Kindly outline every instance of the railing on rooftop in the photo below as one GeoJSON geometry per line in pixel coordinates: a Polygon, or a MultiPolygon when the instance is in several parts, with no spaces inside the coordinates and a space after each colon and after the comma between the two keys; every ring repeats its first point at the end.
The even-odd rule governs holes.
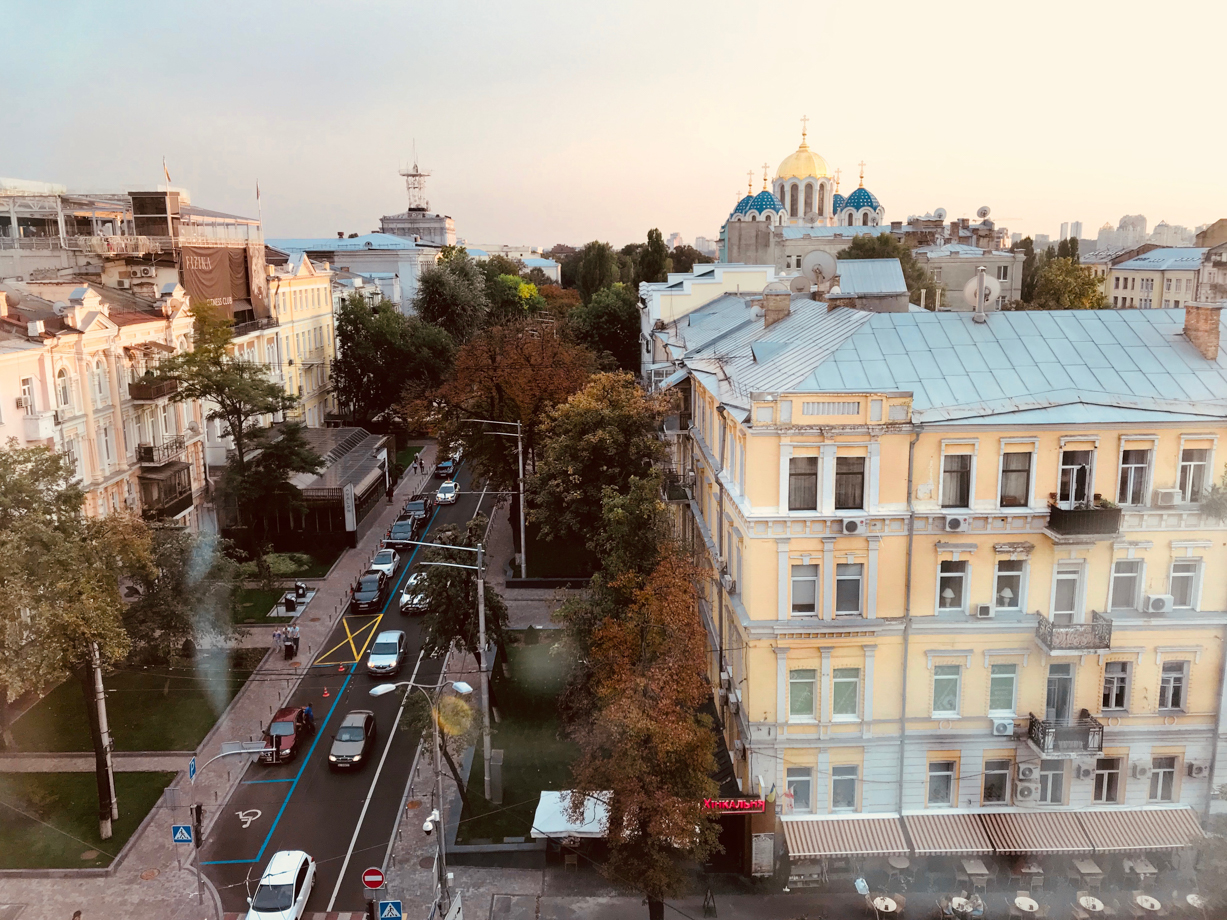
{"type": "Polygon", "coordinates": [[[237,323],[233,327],[232,332],[232,336],[236,338],[260,330],[277,326],[279,322],[274,318],[268,317],[237,323]]]}

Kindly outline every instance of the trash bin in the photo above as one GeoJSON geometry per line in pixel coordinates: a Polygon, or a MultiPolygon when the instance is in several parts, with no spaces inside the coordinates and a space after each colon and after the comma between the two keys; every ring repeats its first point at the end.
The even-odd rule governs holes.
{"type": "Polygon", "coordinates": [[[295,590],[295,596],[299,599],[305,599],[307,595],[307,586],[302,581],[296,581],[294,586],[295,590]]]}
{"type": "Polygon", "coordinates": [[[290,593],[285,594],[284,602],[286,613],[292,613],[297,611],[297,600],[294,594],[290,593]]]}

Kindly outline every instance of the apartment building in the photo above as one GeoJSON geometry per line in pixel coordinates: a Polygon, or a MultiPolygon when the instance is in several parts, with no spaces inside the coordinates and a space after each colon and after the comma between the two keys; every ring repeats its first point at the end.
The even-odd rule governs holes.
{"type": "Polygon", "coordinates": [[[1154,249],[1109,267],[1104,278],[1104,289],[1113,307],[1147,309],[1176,309],[1196,298],[1196,286],[1203,256],[1207,253],[1205,248],[1184,247],[1154,249]]]}
{"type": "Polygon", "coordinates": [[[1197,830],[1196,817],[1221,805],[1215,792],[1227,774],[1221,726],[1227,603],[1224,525],[1202,512],[1200,502],[1222,473],[1227,360],[1219,346],[1220,309],[1209,305],[1135,312],[868,313],[768,289],[758,296],[725,295],[657,328],[661,348],[677,355],[674,375],[656,379],[683,392],[683,410],[664,427],[674,452],[667,497],[704,573],[700,612],[710,637],[709,673],[741,793],[774,801],[776,813],[753,829],[784,836],[797,884],[823,863],[866,851],[932,853],[1091,851],[1182,846],[1197,830]]]}
{"type": "Polygon", "coordinates": [[[1000,249],[984,249],[963,244],[949,243],[942,245],[920,246],[913,250],[914,259],[929,271],[935,282],[946,288],[939,309],[970,312],[973,308],[962,295],[963,288],[977,273],[979,267],[985,267],[990,278],[994,278],[1000,283],[1001,293],[987,309],[1001,310],[1007,303],[1021,299],[1023,268],[1026,253],[1000,249]]]}

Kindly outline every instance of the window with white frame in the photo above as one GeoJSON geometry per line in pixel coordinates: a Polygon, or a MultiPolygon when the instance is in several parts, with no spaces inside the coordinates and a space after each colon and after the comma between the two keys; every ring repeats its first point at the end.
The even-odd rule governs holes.
{"type": "Polygon", "coordinates": [[[954,796],[954,781],[956,766],[956,761],[933,761],[928,764],[928,781],[927,806],[949,806],[953,804],[954,796]]]}
{"type": "Polygon", "coordinates": [[[941,506],[947,508],[969,508],[971,495],[971,468],[972,454],[946,454],[943,459],[943,474],[941,496],[941,506]]]}
{"type": "Polygon", "coordinates": [[[816,689],[817,671],[813,669],[796,669],[789,672],[789,716],[795,718],[814,718],[816,711],[816,689]]]}
{"type": "Polygon", "coordinates": [[[793,812],[806,813],[812,811],[813,806],[812,787],[813,781],[811,768],[806,767],[788,767],[786,773],[786,788],[791,799],[793,812]]]}
{"type": "Polygon", "coordinates": [[[831,799],[832,809],[838,811],[848,811],[855,810],[857,806],[857,785],[859,769],[856,765],[834,766],[831,771],[831,799]]]}
{"type": "Polygon", "coordinates": [[[832,679],[832,718],[837,719],[856,719],[859,715],[860,670],[856,668],[834,668],[832,679]]]}
{"type": "Polygon", "coordinates": [[[820,570],[818,564],[792,565],[791,570],[792,596],[791,610],[795,614],[816,614],[818,610],[817,604],[820,570]]]}
{"type": "Polygon", "coordinates": [[[1023,452],[1011,452],[1002,454],[1001,482],[999,503],[1001,507],[1024,507],[1028,504],[1030,495],[1030,478],[1033,453],[1029,451],[1023,452]]]}
{"type": "Polygon", "coordinates": [[[37,409],[34,378],[27,377],[21,379],[21,387],[22,395],[25,405],[25,415],[36,415],[37,409]]]}
{"type": "Polygon", "coordinates": [[[985,761],[983,773],[983,804],[1005,804],[1009,802],[1009,785],[1012,762],[1007,759],[993,759],[985,761]]]}
{"type": "Polygon", "coordinates": [[[1182,493],[1182,501],[1187,502],[1199,502],[1206,485],[1206,477],[1210,450],[1202,448],[1186,448],[1182,450],[1179,471],[1179,487],[1182,493]]]}
{"type": "Polygon", "coordinates": [[[1009,265],[997,265],[997,280],[1002,281],[1007,281],[1009,278],[1009,265]]]}
{"type": "Polygon", "coordinates": [[[1173,607],[1178,608],[1192,608],[1196,605],[1198,581],[1200,570],[1200,560],[1186,558],[1174,560],[1171,566],[1169,577],[1169,592],[1173,598],[1173,607]]]}
{"type": "Polygon", "coordinates": [[[1151,451],[1147,449],[1127,449],[1122,452],[1117,503],[1124,505],[1141,505],[1146,503],[1146,490],[1151,451]]]}
{"type": "Polygon", "coordinates": [[[794,457],[789,459],[789,510],[816,510],[818,506],[818,457],[794,457]]]}
{"type": "Polygon", "coordinates": [[[1119,802],[1121,770],[1121,758],[1113,757],[1101,757],[1096,760],[1094,779],[1093,800],[1097,803],[1114,803],[1119,802]]]}
{"type": "Polygon", "coordinates": [[[994,604],[995,608],[1000,611],[1008,611],[1021,610],[1023,602],[1022,593],[1024,567],[1026,563],[1022,560],[1008,560],[1002,559],[997,561],[996,570],[994,604]]]}
{"type": "Polygon", "coordinates": [[[835,616],[859,616],[862,610],[863,584],[863,565],[859,563],[841,563],[836,566],[835,587],[836,591],[835,606],[835,616]]]}
{"type": "Polygon", "coordinates": [[[67,370],[62,368],[57,375],[57,389],[60,409],[71,409],[72,403],[71,384],[67,370]]]}
{"type": "Polygon", "coordinates": [[[1058,501],[1061,507],[1068,510],[1088,502],[1091,496],[1091,467],[1093,460],[1093,450],[1062,450],[1059,473],[1058,501]]]}
{"type": "Polygon", "coordinates": [[[1149,800],[1155,802],[1173,802],[1175,780],[1176,756],[1158,756],[1152,758],[1152,762],[1149,795],[1149,800]]]}
{"type": "Polygon", "coordinates": [[[1080,603],[1082,568],[1078,563],[1059,563],[1054,578],[1052,609],[1052,621],[1057,624],[1069,624],[1075,621],[1080,603]]]}
{"type": "Polygon", "coordinates": [[[1188,665],[1188,661],[1169,661],[1163,663],[1162,668],[1158,702],[1159,710],[1181,711],[1185,708],[1188,665]]]}
{"type": "Polygon", "coordinates": [[[938,593],[938,608],[944,610],[965,610],[967,569],[968,565],[966,561],[942,561],[939,566],[938,593]]]}
{"type": "Polygon", "coordinates": [[[1125,661],[1110,661],[1105,664],[1104,681],[1102,700],[1102,710],[1124,710],[1128,707],[1129,693],[1130,663],[1125,661]]]}
{"type": "Polygon", "coordinates": [[[1016,706],[1017,664],[993,664],[990,671],[989,710],[989,715],[1014,715],[1016,706]]]}
{"type": "Polygon", "coordinates": [[[1140,590],[1142,579],[1142,559],[1121,559],[1114,562],[1111,581],[1110,605],[1113,610],[1130,610],[1138,608],[1140,590]]]}
{"type": "Polygon", "coordinates": [[[1059,805],[1064,803],[1065,768],[1066,762],[1058,759],[1041,759],[1039,776],[1040,784],[1039,802],[1043,804],[1059,805]]]}
{"type": "Polygon", "coordinates": [[[959,715],[961,676],[961,665],[935,665],[934,669],[933,686],[933,704],[932,715],[937,716],[955,716],[959,715]]]}

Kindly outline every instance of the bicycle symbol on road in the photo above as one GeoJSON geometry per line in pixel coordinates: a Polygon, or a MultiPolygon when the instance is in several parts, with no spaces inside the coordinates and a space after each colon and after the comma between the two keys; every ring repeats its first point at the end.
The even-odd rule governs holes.
{"type": "Polygon", "coordinates": [[[261,817],[262,811],[258,809],[250,809],[250,810],[235,812],[242,824],[244,829],[248,829],[254,821],[261,817]]]}

